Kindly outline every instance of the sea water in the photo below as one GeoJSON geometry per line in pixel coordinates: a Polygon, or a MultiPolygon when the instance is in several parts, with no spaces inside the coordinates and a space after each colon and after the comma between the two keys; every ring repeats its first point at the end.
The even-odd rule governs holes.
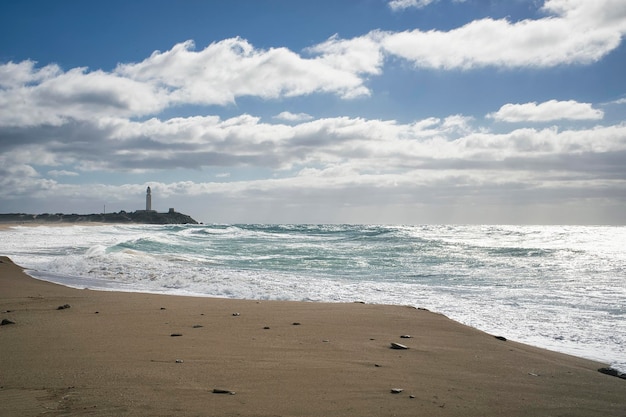
{"type": "Polygon", "coordinates": [[[626,373],[626,227],[574,226],[429,226],[339,225],[125,225],[76,226],[54,227],[16,227],[0,232],[0,253],[9,256],[36,277],[79,288],[251,299],[384,303],[426,308],[487,332],[529,344],[604,362],[626,373]]]}

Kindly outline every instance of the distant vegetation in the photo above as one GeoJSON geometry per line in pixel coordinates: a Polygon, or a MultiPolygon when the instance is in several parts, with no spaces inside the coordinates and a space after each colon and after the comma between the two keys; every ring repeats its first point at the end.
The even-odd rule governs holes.
{"type": "Polygon", "coordinates": [[[129,212],[121,211],[117,213],[95,214],[65,214],[61,213],[51,214],[47,213],[41,214],[30,214],[18,213],[0,214],[0,223],[41,223],[45,224],[54,223],[83,223],[87,222],[110,223],[129,223],[152,224],[199,224],[196,220],[187,215],[170,210],[168,213],[161,213],[154,211],[143,211],[129,212]]]}

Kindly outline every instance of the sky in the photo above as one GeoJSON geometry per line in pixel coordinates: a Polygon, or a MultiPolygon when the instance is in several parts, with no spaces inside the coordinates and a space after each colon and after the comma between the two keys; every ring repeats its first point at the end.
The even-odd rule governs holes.
{"type": "Polygon", "coordinates": [[[146,187],[152,187],[152,208],[164,212],[171,207],[206,223],[522,224],[626,224],[626,0],[232,0],[94,0],[4,0],[0,2],[0,213],[93,213],[144,209],[146,187]]]}

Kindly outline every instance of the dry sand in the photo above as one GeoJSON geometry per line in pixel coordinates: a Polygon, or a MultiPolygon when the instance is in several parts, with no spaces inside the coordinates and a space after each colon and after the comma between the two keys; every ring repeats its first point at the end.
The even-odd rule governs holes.
{"type": "Polygon", "coordinates": [[[32,279],[6,257],[0,257],[0,317],[16,323],[0,326],[0,416],[448,416],[626,416],[626,381],[597,372],[602,364],[497,338],[432,312],[399,306],[233,300],[80,290],[32,279]],[[409,350],[391,350],[390,342],[405,344],[409,350]],[[235,395],[212,393],[215,388],[233,391],[235,395]],[[393,388],[404,389],[398,394],[390,393],[393,388]],[[68,303],[69,308],[56,309],[68,303]]]}

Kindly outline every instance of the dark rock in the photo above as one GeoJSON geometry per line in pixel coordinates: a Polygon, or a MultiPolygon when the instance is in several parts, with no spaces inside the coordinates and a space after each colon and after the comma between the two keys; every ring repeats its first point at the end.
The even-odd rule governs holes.
{"type": "Polygon", "coordinates": [[[393,342],[391,342],[391,349],[405,350],[410,348],[402,344],[397,343],[393,342]]]}
{"type": "Polygon", "coordinates": [[[400,338],[409,339],[413,337],[409,335],[401,335],[400,338]]]}
{"type": "Polygon", "coordinates": [[[398,394],[404,391],[402,388],[392,388],[391,391],[392,394],[398,394]]]}
{"type": "Polygon", "coordinates": [[[8,319],[2,319],[2,322],[1,320],[0,325],[4,326],[5,325],[15,324],[16,323],[8,319]]]}
{"type": "Polygon", "coordinates": [[[194,328],[201,328],[204,326],[197,324],[192,326],[194,328]]]}
{"type": "Polygon", "coordinates": [[[623,373],[613,368],[607,367],[609,368],[602,368],[598,369],[598,372],[611,376],[617,377],[621,379],[626,379],[626,373],[623,373]]]}
{"type": "Polygon", "coordinates": [[[264,329],[264,330],[268,330],[271,328],[269,326],[265,326],[264,329]]]}
{"type": "Polygon", "coordinates": [[[65,304],[60,306],[59,307],[58,305],[57,310],[61,310],[68,309],[71,307],[69,304],[65,304]]]}
{"type": "Polygon", "coordinates": [[[495,336],[493,337],[501,341],[507,341],[507,339],[505,337],[501,336],[495,336]]]}
{"type": "Polygon", "coordinates": [[[235,395],[235,392],[230,390],[222,389],[218,388],[214,388],[212,392],[216,394],[224,394],[235,395]]]}
{"type": "Polygon", "coordinates": [[[293,322],[292,325],[297,326],[302,324],[299,322],[293,322]]]}
{"type": "Polygon", "coordinates": [[[179,337],[183,335],[180,333],[173,333],[169,336],[174,337],[179,337]]]}
{"type": "Polygon", "coordinates": [[[232,313],[232,316],[240,316],[240,313],[238,312],[234,312],[236,313],[232,313]]]}

